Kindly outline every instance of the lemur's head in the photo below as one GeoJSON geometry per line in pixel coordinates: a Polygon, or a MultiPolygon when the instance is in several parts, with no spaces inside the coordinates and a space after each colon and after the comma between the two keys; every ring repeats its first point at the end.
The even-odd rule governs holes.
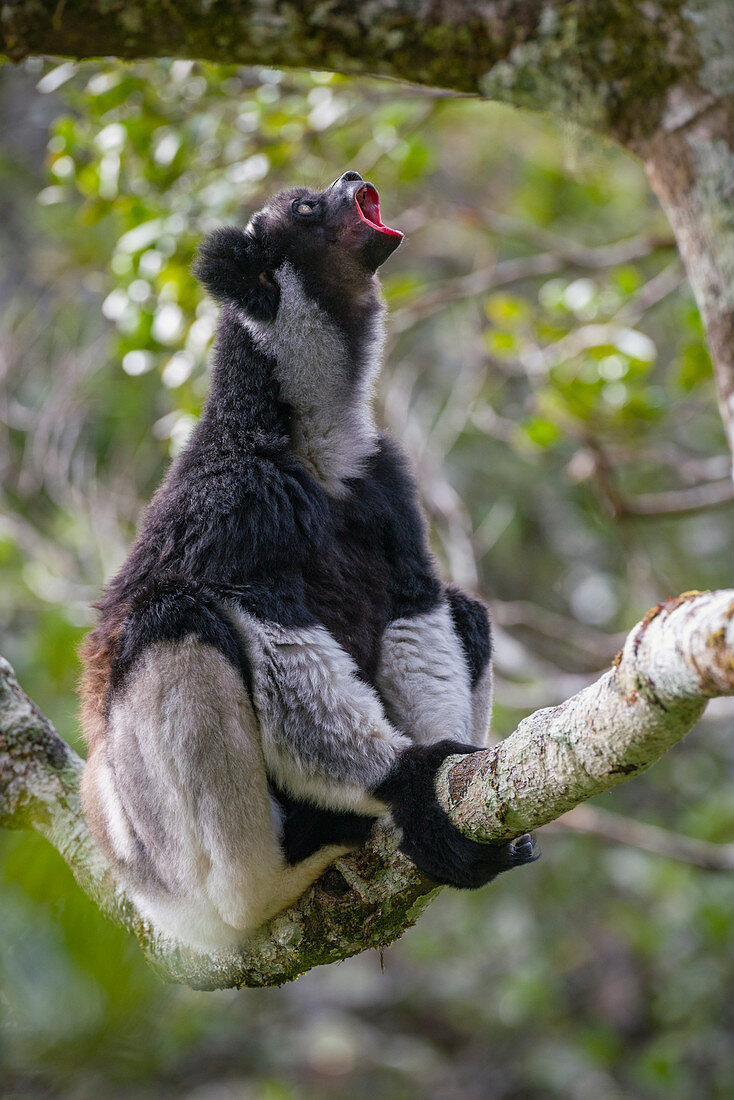
{"type": "Polygon", "coordinates": [[[231,226],[217,229],[203,241],[193,271],[215,300],[232,303],[255,322],[272,321],[278,313],[283,280],[280,273],[296,271],[312,297],[338,311],[339,303],[349,310],[370,290],[376,270],[400,244],[404,234],[381,223],[378,191],[355,171],[348,171],[321,192],[300,188],[279,193],[254,215],[245,229],[231,226]]]}
{"type": "Polygon", "coordinates": [[[372,386],[380,364],[382,341],[382,312],[375,272],[401,242],[403,234],[381,223],[378,191],[355,172],[347,172],[321,192],[301,188],[279,193],[251,218],[246,228],[224,227],[211,233],[201,245],[193,271],[213,297],[224,304],[215,366],[212,408],[230,400],[247,375],[251,392],[253,378],[262,379],[264,365],[277,382],[280,407],[288,407],[292,449],[323,486],[336,495],[343,493],[346,480],[359,475],[378,441],[371,409],[372,386]],[[248,347],[255,355],[242,354],[248,347]],[[245,331],[249,341],[240,342],[245,331]]]}

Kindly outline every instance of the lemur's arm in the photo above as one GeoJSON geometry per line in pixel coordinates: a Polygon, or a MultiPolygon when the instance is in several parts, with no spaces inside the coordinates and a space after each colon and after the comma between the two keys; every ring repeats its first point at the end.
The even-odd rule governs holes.
{"type": "Polygon", "coordinates": [[[438,766],[449,752],[466,752],[486,745],[489,726],[492,681],[490,624],[486,607],[455,588],[445,589],[434,609],[392,621],[384,633],[377,682],[388,715],[398,728],[410,734],[416,744],[403,757],[401,778],[393,777],[381,788],[384,796],[402,787],[403,802],[392,815],[404,831],[402,848],[422,870],[435,880],[465,887],[481,885],[499,871],[533,859],[532,840],[528,837],[499,849],[472,850],[468,841],[447,832],[452,841],[448,860],[443,857],[445,842],[434,789],[435,769],[431,771],[431,762],[438,766]],[[422,823],[411,819],[412,806],[430,807],[422,823]],[[452,875],[446,877],[446,866],[453,865],[452,875]],[[496,863],[480,862],[482,857],[494,859],[496,863]],[[427,846],[416,854],[418,845],[427,846]]]}
{"type": "Polygon", "coordinates": [[[487,606],[481,601],[468,595],[456,587],[448,586],[445,593],[450,607],[452,623],[460,641],[469,672],[471,707],[471,734],[469,740],[478,745],[486,745],[489,735],[493,698],[493,675],[492,660],[493,646],[491,620],[487,606]]]}
{"type": "Polygon", "coordinates": [[[418,743],[427,744],[447,737],[479,746],[486,745],[492,694],[491,631],[487,608],[455,587],[440,584],[428,547],[426,525],[419,506],[414,481],[404,456],[393,440],[383,436],[375,473],[387,500],[388,512],[383,536],[392,564],[390,597],[392,618],[383,635],[376,683],[392,723],[418,743]]]}
{"type": "Polygon", "coordinates": [[[500,872],[533,858],[530,838],[498,847],[478,844],[463,837],[438,804],[434,786],[436,772],[447,755],[474,751],[475,746],[451,737],[429,744],[417,744],[396,730],[387,719],[377,694],[359,678],[354,662],[322,626],[287,628],[233,611],[245,636],[252,665],[253,700],[260,724],[265,763],[270,778],[292,796],[310,801],[329,811],[353,810],[377,815],[389,808],[402,833],[401,847],[422,872],[438,882],[465,888],[480,887],[500,872]]]}

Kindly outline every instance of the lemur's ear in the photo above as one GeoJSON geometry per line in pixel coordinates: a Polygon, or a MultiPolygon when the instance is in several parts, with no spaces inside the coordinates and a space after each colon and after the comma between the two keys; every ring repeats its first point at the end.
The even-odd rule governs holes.
{"type": "Polygon", "coordinates": [[[192,269],[195,276],[217,302],[233,302],[257,320],[268,320],[273,318],[277,312],[280,291],[269,268],[267,254],[255,236],[247,231],[235,226],[217,228],[201,242],[192,269]]]}

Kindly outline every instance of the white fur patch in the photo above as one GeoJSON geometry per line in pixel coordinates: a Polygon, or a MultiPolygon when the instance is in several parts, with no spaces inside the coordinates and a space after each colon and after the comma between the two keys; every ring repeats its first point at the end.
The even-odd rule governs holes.
{"type": "MultiPolygon", "coordinates": [[[[89,793],[107,827],[107,840],[120,858],[133,856],[131,836],[137,837],[136,862],[128,857],[119,870],[129,883],[141,911],[187,942],[206,947],[233,943],[279,909],[283,892],[297,882],[283,857],[273,824],[258,725],[240,675],[220,653],[190,637],[176,643],[158,643],[147,648],[133,671],[124,694],[112,705],[107,732],[107,751],[115,769],[95,769],[89,777],[95,789],[89,793]],[[127,834],[123,833],[123,822],[130,822],[127,834]]],[[[309,884],[300,870],[299,891],[309,884]]],[[[325,866],[322,853],[317,872],[325,866]]]]}
{"type": "Polygon", "coordinates": [[[434,610],[414,617],[395,620],[384,632],[376,681],[388,715],[395,725],[418,743],[427,744],[446,738],[467,742],[473,741],[473,704],[468,666],[446,602],[434,610]]]}
{"type": "Polygon", "coordinates": [[[241,313],[242,322],[260,347],[275,359],[282,396],[294,408],[293,449],[309,471],[332,495],[344,495],[343,480],[361,475],[366,460],[377,448],[377,433],[372,410],[373,389],[382,354],[382,320],[376,320],[370,364],[359,382],[354,382],[345,339],[323,308],[307,295],[295,270],[287,261],[273,273],[281,291],[278,314],[273,322],[255,321],[241,313]]]}
{"type": "Polygon", "coordinates": [[[489,744],[489,739],[493,699],[493,672],[491,659],[472,691],[472,731],[470,740],[474,745],[483,746],[489,744]]]}
{"type": "Polygon", "coordinates": [[[244,635],[253,670],[255,706],[260,720],[264,756],[273,779],[295,796],[306,797],[327,808],[382,814],[386,807],[369,793],[386,775],[400,750],[410,743],[389,724],[377,693],[359,677],[356,664],[322,625],[294,630],[258,620],[234,607],[229,611],[244,635]]]}
{"type": "Polygon", "coordinates": [[[97,786],[99,801],[104,813],[110,842],[116,855],[125,862],[134,858],[135,849],[128,819],[121,803],[109,765],[104,761],[99,762],[99,757],[95,771],[95,777],[97,786]]]}
{"type": "Polygon", "coordinates": [[[274,797],[270,796],[269,800],[270,804],[270,818],[273,831],[277,838],[281,840],[284,832],[285,814],[282,806],[274,797]]]}

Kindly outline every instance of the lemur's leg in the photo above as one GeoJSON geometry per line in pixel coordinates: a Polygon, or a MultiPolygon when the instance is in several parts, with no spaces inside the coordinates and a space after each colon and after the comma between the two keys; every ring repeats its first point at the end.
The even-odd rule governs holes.
{"type": "Polygon", "coordinates": [[[472,707],[472,734],[469,741],[482,746],[487,744],[490,726],[493,698],[492,642],[491,622],[487,606],[451,585],[444,590],[450,607],[452,621],[461,643],[469,670],[472,707]]]}
{"type": "Polygon", "coordinates": [[[282,826],[279,833],[281,846],[288,863],[295,864],[306,859],[325,846],[337,844],[348,844],[352,846],[361,846],[366,842],[376,820],[376,816],[368,816],[347,811],[326,810],[310,801],[293,798],[280,788],[276,788],[271,784],[275,804],[282,816],[282,826]]]}
{"type": "Polygon", "coordinates": [[[450,738],[477,746],[487,745],[492,695],[491,639],[488,611],[485,606],[457,589],[447,588],[441,602],[431,611],[395,620],[388,627],[383,636],[377,682],[387,713],[395,725],[420,745],[450,738]]]}
{"type": "MultiPolygon", "coordinates": [[[[420,869],[436,881],[462,887],[477,887],[498,873],[533,858],[530,840],[495,847],[467,841],[451,823],[436,799],[434,783],[439,764],[450,754],[475,751],[476,746],[454,739],[432,744],[416,744],[393,728],[386,718],[376,692],[359,678],[355,663],[324,627],[286,628],[235,612],[251,658],[255,708],[260,720],[267,771],[272,780],[294,798],[307,800],[327,810],[380,814],[388,807],[402,832],[402,848],[420,869]]],[[[466,674],[465,722],[471,724],[470,685],[466,674]]],[[[432,715],[441,702],[439,691],[430,696],[432,715]]]]}
{"type": "Polygon", "coordinates": [[[416,746],[403,754],[400,771],[389,777],[378,793],[390,799],[401,793],[400,803],[392,806],[394,819],[403,831],[402,848],[424,872],[437,881],[461,887],[481,886],[500,872],[533,860],[533,840],[527,834],[508,844],[482,845],[467,840],[455,829],[446,827],[446,820],[436,798],[434,783],[437,768],[450,753],[473,751],[487,744],[492,688],[490,620],[485,605],[450,587],[435,610],[393,621],[384,633],[377,682],[390,719],[413,739],[416,746]]]}
{"type": "Polygon", "coordinates": [[[142,914],[189,943],[208,947],[229,945],[295,900],[334,858],[347,850],[345,846],[324,848],[292,867],[284,857],[271,805],[257,723],[241,672],[217,649],[191,634],[182,639],[157,642],[144,648],[111,698],[105,738],[97,742],[84,771],[83,797],[91,828],[128,886],[142,914]]]}

